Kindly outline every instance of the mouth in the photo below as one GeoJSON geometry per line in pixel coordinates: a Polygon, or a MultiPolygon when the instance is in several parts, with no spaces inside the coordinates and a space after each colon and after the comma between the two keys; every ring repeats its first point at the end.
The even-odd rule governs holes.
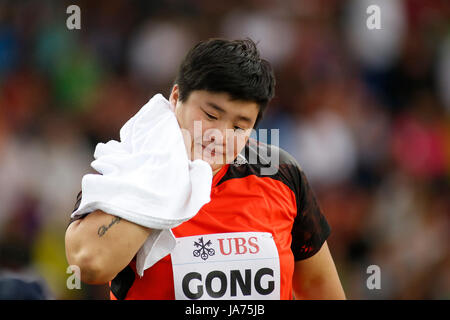
{"type": "Polygon", "coordinates": [[[204,153],[206,149],[206,152],[210,154],[210,155],[214,157],[216,155],[220,155],[223,153],[218,151],[214,148],[216,147],[210,148],[212,147],[207,147],[202,144],[201,143],[202,148],[202,152],[204,153]]]}

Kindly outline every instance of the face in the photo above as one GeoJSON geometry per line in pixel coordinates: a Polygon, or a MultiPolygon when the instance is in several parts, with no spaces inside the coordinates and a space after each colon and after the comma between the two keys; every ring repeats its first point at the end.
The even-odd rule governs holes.
{"type": "Polygon", "coordinates": [[[184,137],[187,150],[190,160],[201,159],[207,162],[211,165],[214,175],[224,165],[233,161],[244,147],[251,133],[259,111],[257,103],[245,101],[232,100],[228,94],[224,93],[214,93],[203,90],[192,91],[186,102],[180,102],[179,97],[178,86],[174,85],[169,100],[175,111],[176,116],[184,137]]]}

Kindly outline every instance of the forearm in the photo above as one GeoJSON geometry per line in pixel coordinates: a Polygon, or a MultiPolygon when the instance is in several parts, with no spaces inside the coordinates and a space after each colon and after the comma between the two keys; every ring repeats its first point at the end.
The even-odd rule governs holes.
{"type": "Polygon", "coordinates": [[[293,277],[293,287],[295,298],[301,300],[337,300],[346,299],[345,294],[332,257],[329,250],[327,243],[325,242],[320,250],[314,256],[304,260],[296,262],[293,277]]]}
{"type": "Polygon", "coordinates": [[[300,284],[294,285],[294,291],[295,299],[300,300],[345,300],[346,298],[344,291],[340,282],[333,279],[328,279],[321,277],[312,278],[300,284]]]}
{"type": "Polygon", "coordinates": [[[120,271],[126,267],[150,234],[151,230],[123,219],[110,215],[99,210],[93,212],[83,219],[78,220],[71,223],[66,232],[65,242],[66,246],[66,254],[69,264],[79,266],[81,270],[81,280],[87,283],[96,284],[106,283],[113,279],[120,271]]]}

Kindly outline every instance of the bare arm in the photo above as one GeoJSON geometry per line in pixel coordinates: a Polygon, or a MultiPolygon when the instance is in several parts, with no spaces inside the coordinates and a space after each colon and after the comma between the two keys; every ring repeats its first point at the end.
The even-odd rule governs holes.
{"type": "Polygon", "coordinates": [[[66,231],[65,239],[66,255],[69,264],[79,266],[81,271],[81,281],[91,284],[103,284],[110,281],[122,270],[126,267],[151,233],[152,229],[146,228],[115,216],[96,210],[84,218],[71,223],[66,231]]]}
{"type": "Polygon", "coordinates": [[[293,284],[294,294],[296,299],[315,300],[325,299],[334,300],[346,299],[334,262],[328,247],[327,242],[325,242],[320,250],[313,256],[307,259],[295,262],[295,266],[293,280],[293,284]]]}

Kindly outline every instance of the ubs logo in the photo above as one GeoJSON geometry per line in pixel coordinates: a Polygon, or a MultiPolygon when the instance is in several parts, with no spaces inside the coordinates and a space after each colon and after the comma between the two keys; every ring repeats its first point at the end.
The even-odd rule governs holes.
{"type": "Polygon", "coordinates": [[[209,239],[205,244],[203,238],[204,237],[198,238],[198,242],[194,240],[194,247],[198,248],[193,251],[193,256],[196,257],[200,257],[204,260],[206,260],[211,256],[215,255],[215,251],[213,248],[209,248],[212,244],[212,243],[209,239]]]}

